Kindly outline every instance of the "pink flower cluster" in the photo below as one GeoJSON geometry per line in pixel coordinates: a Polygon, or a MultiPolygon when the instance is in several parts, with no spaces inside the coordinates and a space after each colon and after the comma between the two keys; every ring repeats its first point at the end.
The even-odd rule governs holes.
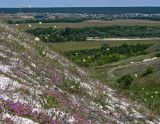
{"type": "MultiPolygon", "coordinates": [[[[3,106],[1,107],[4,107],[7,112],[11,114],[16,115],[20,117],[25,117],[30,119],[38,123],[47,124],[61,124],[63,123],[57,120],[53,120],[48,116],[44,113],[42,112],[33,111],[35,112],[32,111],[32,107],[27,105],[28,104],[22,104],[19,102],[15,102],[8,100],[7,101],[3,101],[3,106]]],[[[9,118],[7,118],[3,121],[8,122],[9,122],[9,124],[12,122],[9,118]]]]}
{"type": "Polygon", "coordinates": [[[4,119],[4,123],[7,124],[14,124],[14,121],[13,121],[9,118],[8,117],[4,119]]]}

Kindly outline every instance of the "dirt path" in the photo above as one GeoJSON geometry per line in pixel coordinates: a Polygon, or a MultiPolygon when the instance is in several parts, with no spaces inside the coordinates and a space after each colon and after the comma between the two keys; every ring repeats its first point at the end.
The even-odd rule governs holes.
{"type": "Polygon", "coordinates": [[[112,69],[108,71],[108,76],[112,77],[113,78],[117,76],[114,75],[114,71],[118,70],[119,69],[127,68],[131,66],[135,65],[139,66],[138,65],[142,64],[142,62],[136,62],[132,64],[122,65],[124,66],[120,65],[118,67],[112,68],[112,69]]]}
{"type": "Polygon", "coordinates": [[[153,61],[157,59],[157,58],[154,59],[153,57],[152,59],[150,58],[148,59],[146,59],[142,61],[138,62],[132,62],[128,64],[124,65],[120,65],[117,67],[115,67],[108,71],[108,76],[112,78],[115,78],[116,77],[114,73],[114,71],[119,70],[117,69],[122,69],[127,68],[133,66],[137,66],[143,64],[148,64],[153,61]]]}
{"type": "Polygon", "coordinates": [[[106,38],[102,39],[98,38],[97,39],[95,38],[89,38],[86,40],[90,41],[94,40],[95,41],[126,41],[130,40],[131,42],[131,40],[135,41],[136,40],[160,40],[160,38],[152,37],[154,38],[106,38]]]}

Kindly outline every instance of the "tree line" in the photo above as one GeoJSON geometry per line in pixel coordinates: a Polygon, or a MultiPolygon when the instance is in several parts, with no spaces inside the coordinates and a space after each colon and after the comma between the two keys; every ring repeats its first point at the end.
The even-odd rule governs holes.
{"type": "Polygon", "coordinates": [[[60,19],[62,18],[58,18],[56,19],[33,19],[19,20],[7,20],[7,23],[12,24],[21,24],[36,23],[40,23],[38,22],[47,23],[75,23],[82,22],[89,19],[84,18],[64,18],[60,19]]]}
{"type": "Polygon", "coordinates": [[[98,38],[102,39],[103,38],[115,38],[132,37],[147,38],[156,37],[160,37],[160,26],[108,26],[104,27],[89,27],[77,29],[73,28],[67,28],[69,27],[62,29],[55,29],[51,27],[49,28],[43,28],[31,29],[27,30],[27,32],[40,37],[43,41],[48,42],[56,42],[75,41],[86,41],[88,37],[98,38]]]}

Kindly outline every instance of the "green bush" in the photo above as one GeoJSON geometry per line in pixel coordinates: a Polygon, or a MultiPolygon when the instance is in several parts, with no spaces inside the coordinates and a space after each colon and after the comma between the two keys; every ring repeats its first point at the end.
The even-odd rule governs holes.
{"type": "MultiPolygon", "coordinates": [[[[32,29],[28,29],[27,32],[39,37],[44,40],[41,41],[50,42],[57,42],[76,41],[86,41],[87,39],[87,37],[93,37],[106,38],[125,37],[138,37],[145,38],[156,37],[160,37],[160,27],[156,26],[109,26],[105,27],[88,27],[79,29],[73,28],[56,29],[52,30],[54,29],[52,27],[48,28],[42,28],[32,29]],[[45,39],[46,35],[49,38],[45,39]]],[[[128,50],[125,50],[121,49],[121,52],[128,52],[128,50]]],[[[126,45],[122,47],[128,47],[128,45],[126,45]]]]}
{"type": "Polygon", "coordinates": [[[68,90],[74,88],[72,89],[76,89],[79,90],[80,88],[80,83],[78,81],[77,83],[69,81],[66,81],[62,83],[59,85],[59,89],[60,88],[63,90],[68,90]]]}
{"type": "Polygon", "coordinates": [[[50,19],[42,19],[38,18],[40,19],[36,18],[38,19],[34,18],[36,19],[31,19],[21,20],[23,19],[15,20],[7,20],[7,23],[12,24],[20,24],[35,23],[39,23],[41,21],[43,23],[77,23],[82,22],[88,20],[87,18],[64,18],[60,19],[62,18],[50,19]]]}
{"type": "Polygon", "coordinates": [[[126,75],[122,76],[119,80],[118,78],[117,82],[119,84],[120,88],[127,88],[131,85],[133,81],[133,77],[130,75],[126,75]]]}
{"type": "Polygon", "coordinates": [[[46,98],[42,98],[40,101],[41,104],[45,109],[56,108],[58,107],[58,102],[55,96],[51,95],[47,95],[49,96],[46,96],[46,98]]]}
{"type": "Polygon", "coordinates": [[[160,57],[160,52],[155,55],[156,57],[160,57]]]}
{"type": "Polygon", "coordinates": [[[106,52],[109,51],[110,47],[108,44],[102,44],[100,50],[101,48],[102,53],[104,54],[108,53],[106,52]]]}
{"type": "Polygon", "coordinates": [[[146,76],[153,73],[154,72],[154,68],[152,67],[148,67],[143,74],[143,76],[146,76]]]}

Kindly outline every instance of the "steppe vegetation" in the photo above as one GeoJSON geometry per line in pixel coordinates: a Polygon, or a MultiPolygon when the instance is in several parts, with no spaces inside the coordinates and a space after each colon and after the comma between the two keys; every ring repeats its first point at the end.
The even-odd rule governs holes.
{"type": "MultiPolygon", "coordinates": [[[[130,25],[96,26],[92,24],[88,26],[84,25],[79,27],[66,27],[64,25],[60,28],[53,23],[46,28],[43,27],[45,22],[27,22],[26,20],[25,24],[17,24],[20,22],[13,22],[12,26],[1,23],[0,26],[0,91],[0,119],[5,123],[10,124],[14,123],[39,124],[88,124],[100,123],[104,124],[111,123],[137,123],[160,124],[160,78],[160,51],[159,47],[160,27],[156,25],[130,25]],[[100,40],[106,38],[134,38],[131,40],[100,40]],[[88,37],[95,38],[99,40],[87,40],[88,37]],[[27,28],[22,26],[23,25],[27,26],[27,28]],[[151,38],[149,39],[142,39],[144,38],[151,38]]],[[[74,20],[74,24],[81,24],[86,22],[78,22],[74,20]]],[[[70,23],[70,20],[64,23],[70,23]]]]}

